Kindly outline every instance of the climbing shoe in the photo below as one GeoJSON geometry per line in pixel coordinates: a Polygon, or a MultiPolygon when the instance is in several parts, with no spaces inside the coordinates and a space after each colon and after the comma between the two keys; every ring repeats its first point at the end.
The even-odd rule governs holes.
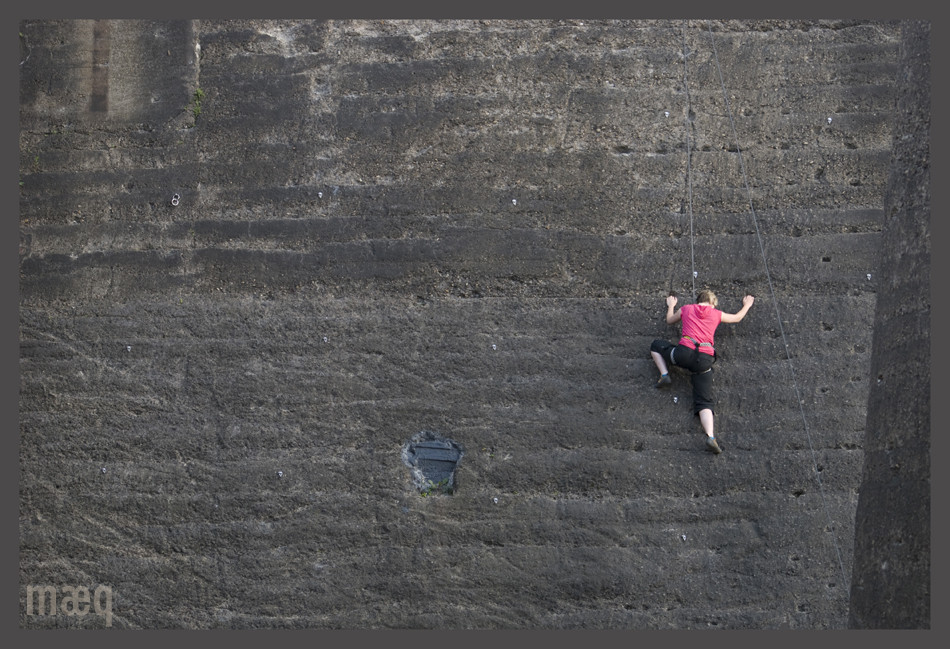
{"type": "Polygon", "coordinates": [[[706,444],[707,450],[715,454],[720,454],[722,451],[715,438],[707,436],[706,440],[706,444]]]}
{"type": "Polygon", "coordinates": [[[656,384],[656,388],[661,388],[666,387],[671,385],[671,379],[668,374],[667,374],[660,377],[656,384]]]}

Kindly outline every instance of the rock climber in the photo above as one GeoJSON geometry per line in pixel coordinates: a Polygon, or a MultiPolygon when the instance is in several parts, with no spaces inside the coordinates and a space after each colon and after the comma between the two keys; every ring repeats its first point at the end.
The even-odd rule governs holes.
{"type": "Polygon", "coordinates": [[[676,295],[669,295],[666,300],[667,306],[666,321],[669,325],[682,321],[681,337],[676,345],[661,339],[655,339],[651,345],[651,354],[661,376],[656,384],[657,389],[672,385],[667,365],[684,368],[691,373],[694,415],[698,416],[706,437],[706,449],[717,454],[722,452],[714,434],[714,422],[712,376],[712,366],[716,359],[714,344],[714,333],[720,323],[738,323],[743,319],[753,304],[754,296],[746,295],[743,299],[743,307],[735,314],[718,311],[718,299],[712,290],[703,290],[698,293],[696,304],[687,304],[678,310],[674,310],[677,300],[676,295]]]}

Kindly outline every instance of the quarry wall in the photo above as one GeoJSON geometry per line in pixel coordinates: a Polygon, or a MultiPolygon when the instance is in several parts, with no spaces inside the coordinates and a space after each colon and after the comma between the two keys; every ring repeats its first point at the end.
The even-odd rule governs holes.
{"type": "MultiPolygon", "coordinates": [[[[863,467],[886,190],[892,169],[901,33],[899,22],[839,21],[494,20],[490,21],[70,20],[20,23],[20,591],[30,584],[110,585],[113,628],[844,628],[848,625],[856,514],[863,467]],[[705,453],[686,375],[675,373],[670,391],[656,391],[649,342],[678,335],[663,319],[670,290],[686,304],[701,287],[715,290],[724,311],[737,311],[746,292],[757,297],[746,319],[717,331],[716,424],[724,453],[705,453]],[[420,489],[406,460],[408,443],[423,433],[450,440],[461,451],[451,491],[420,489]]],[[[101,615],[31,615],[22,609],[23,628],[104,626],[101,615]]]]}

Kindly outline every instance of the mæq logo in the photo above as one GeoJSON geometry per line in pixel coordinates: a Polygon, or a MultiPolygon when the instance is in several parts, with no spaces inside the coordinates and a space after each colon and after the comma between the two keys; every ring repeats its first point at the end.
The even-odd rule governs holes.
{"type": "Polygon", "coordinates": [[[112,627],[112,590],[110,586],[99,585],[92,592],[90,598],[90,589],[83,586],[61,586],[62,595],[58,598],[58,592],[55,586],[44,586],[26,585],[26,612],[27,616],[48,615],[86,616],[91,612],[104,617],[106,627],[112,627]]]}

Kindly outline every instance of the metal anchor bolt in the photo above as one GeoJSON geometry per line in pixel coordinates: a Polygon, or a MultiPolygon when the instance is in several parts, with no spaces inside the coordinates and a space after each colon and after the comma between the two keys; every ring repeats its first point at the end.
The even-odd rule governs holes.
{"type": "Polygon", "coordinates": [[[282,478],[283,477],[283,473],[282,471],[278,471],[277,474],[278,478],[282,478]]]}
{"type": "Polygon", "coordinates": [[[512,203],[513,205],[517,205],[517,199],[512,199],[512,203]]]}
{"type": "Polygon", "coordinates": [[[176,193],[177,194],[174,194],[171,200],[171,204],[174,206],[178,206],[180,199],[180,195],[176,193]]]}

